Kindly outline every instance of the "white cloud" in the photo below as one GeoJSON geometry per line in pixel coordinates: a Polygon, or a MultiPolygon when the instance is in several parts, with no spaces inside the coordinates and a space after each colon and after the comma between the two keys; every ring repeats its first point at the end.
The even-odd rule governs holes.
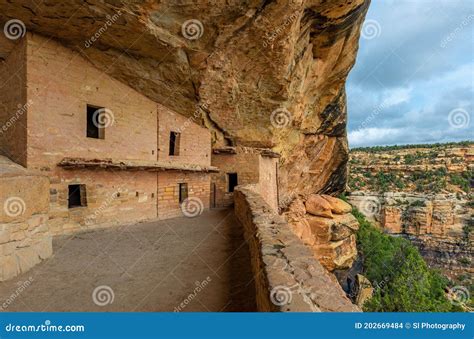
{"type": "Polygon", "coordinates": [[[395,88],[388,90],[387,89],[384,93],[383,106],[388,108],[389,107],[395,106],[409,101],[411,96],[412,88],[410,87],[397,87],[399,88],[395,88]]]}
{"type": "Polygon", "coordinates": [[[394,142],[399,138],[402,133],[402,129],[388,128],[383,128],[371,127],[369,128],[364,128],[349,132],[348,137],[350,146],[355,147],[371,145],[383,145],[390,144],[394,142]]]}
{"type": "Polygon", "coordinates": [[[348,136],[351,147],[396,144],[405,144],[454,141],[473,139],[472,127],[474,100],[472,49],[472,27],[474,20],[470,20],[465,24],[461,24],[466,17],[472,18],[472,0],[385,0],[373,1],[369,9],[368,19],[377,20],[382,28],[382,34],[375,39],[361,39],[357,62],[348,79],[347,87],[348,109],[348,136]],[[465,128],[451,128],[449,122],[449,113],[456,109],[465,110],[472,117],[470,125],[465,128]],[[444,38],[454,31],[457,37],[444,46],[440,45],[444,38]]]}

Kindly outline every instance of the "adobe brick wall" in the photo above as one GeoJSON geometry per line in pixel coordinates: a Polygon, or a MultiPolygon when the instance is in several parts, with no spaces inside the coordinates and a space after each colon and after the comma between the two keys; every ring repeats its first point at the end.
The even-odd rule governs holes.
{"type": "Polygon", "coordinates": [[[66,157],[133,159],[154,161],[157,157],[157,104],[127,86],[97,70],[80,55],[56,42],[35,34],[27,33],[27,75],[28,81],[27,96],[32,102],[28,110],[28,168],[39,170],[51,178],[51,228],[53,234],[61,234],[93,227],[97,224],[110,225],[157,217],[156,200],[156,173],[121,171],[116,172],[101,170],[66,170],[56,166],[59,161],[66,157]],[[109,109],[114,122],[105,129],[105,139],[86,138],[86,104],[103,107],[109,109]],[[87,206],[68,209],[68,184],[86,184],[87,206]],[[116,197],[118,189],[122,190],[120,197],[116,197]]]}
{"type": "Polygon", "coordinates": [[[194,164],[208,166],[211,164],[211,135],[209,130],[194,123],[188,118],[174,112],[159,104],[158,122],[159,126],[159,133],[158,146],[159,144],[158,160],[162,161],[171,161],[175,163],[186,164],[194,164]],[[181,133],[180,140],[180,151],[178,156],[169,156],[169,139],[171,131],[181,133]]]}
{"type": "Polygon", "coordinates": [[[360,308],[352,304],[334,277],[325,270],[314,256],[311,251],[291,230],[284,218],[276,214],[260,195],[258,185],[245,185],[238,187],[234,194],[235,204],[234,210],[237,218],[244,228],[244,234],[250,250],[251,262],[256,290],[256,302],[258,311],[303,312],[361,312],[360,308]]]}
{"type": "Polygon", "coordinates": [[[31,268],[52,255],[52,239],[48,225],[49,191],[49,181],[47,177],[35,174],[14,163],[5,157],[0,156],[0,273],[0,281],[7,280],[27,271],[31,268]]]}
{"type": "Polygon", "coordinates": [[[259,161],[260,155],[255,153],[239,153],[235,154],[212,154],[212,158],[211,160],[212,166],[219,167],[220,173],[212,173],[213,194],[216,194],[213,198],[215,202],[215,207],[227,207],[233,205],[233,193],[228,192],[228,182],[227,173],[238,173],[238,185],[255,184],[259,182],[259,175],[260,165],[259,161]]]}
{"type": "Polygon", "coordinates": [[[25,61],[26,47],[26,43],[23,39],[17,45],[6,60],[0,64],[0,93],[1,97],[0,104],[0,155],[6,156],[15,162],[25,166],[27,165],[26,152],[27,124],[27,115],[26,80],[26,65],[25,61]]]}
{"type": "Polygon", "coordinates": [[[227,173],[237,173],[238,179],[238,185],[259,184],[260,186],[259,191],[266,202],[276,211],[278,211],[277,167],[278,163],[278,159],[261,155],[259,151],[255,149],[243,147],[237,147],[237,154],[220,153],[212,155],[211,164],[219,168],[219,173],[212,174],[212,199],[215,203],[216,207],[224,207],[231,206],[234,202],[233,193],[228,191],[228,178],[227,173]]]}
{"type": "Polygon", "coordinates": [[[210,197],[210,174],[180,172],[176,171],[158,172],[158,219],[165,219],[183,216],[183,213],[180,207],[179,200],[179,183],[188,183],[188,198],[198,198],[201,204],[199,208],[201,212],[205,209],[209,209],[210,197]]]}
{"type": "Polygon", "coordinates": [[[260,194],[265,201],[274,211],[278,211],[278,190],[277,173],[278,159],[264,156],[261,156],[259,160],[259,190],[260,194]]]}
{"type": "Polygon", "coordinates": [[[157,174],[153,172],[127,171],[85,170],[64,170],[59,180],[55,178],[51,183],[51,189],[50,228],[53,235],[66,234],[84,230],[119,225],[157,218],[157,174]],[[86,184],[87,207],[68,208],[68,184],[86,184]]]}
{"type": "Polygon", "coordinates": [[[80,55],[56,42],[34,34],[28,33],[27,55],[28,99],[33,101],[28,112],[28,127],[30,131],[28,138],[28,168],[41,169],[54,177],[62,170],[54,166],[64,157],[75,157],[156,160],[157,104],[127,86],[98,70],[80,55]],[[113,113],[114,123],[105,129],[105,139],[86,138],[86,104],[105,107],[113,113]]]}
{"type": "Polygon", "coordinates": [[[29,32],[24,40],[28,81],[27,98],[33,102],[28,108],[28,121],[29,133],[27,145],[28,167],[42,172],[51,178],[51,202],[50,220],[52,234],[62,234],[92,228],[138,221],[158,217],[158,198],[164,199],[160,209],[160,218],[181,216],[178,198],[170,200],[164,192],[172,186],[173,194],[177,194],[177,183],[188,182],[191,197],[195,195],[201,199],[205,208],[209,207],[210,182],[209,174],[172,172],[159,174],[148,172],[64,169],[56,166],[64,157],[105,158],[155,161],[159,159],[179,163],[190,163],[202,165],[210,165],[211,136],[208,130],[157,104],[125,85],[99,71],[80,55],[57,42],[29,32]],[[86,138],[86,104],[108,108],[112,114],[113,124],[105,128],[105,139],[86,138]],[[87,207],[68,208],[68,184],[86,184],[87,207]],[[181,130],[180,156],[168,157],[169,135],[170,130],[181,130]],[[162,181],[166,185],[158,192],[157,181],[162,181]],[[158,133],[158,121],[160,121],[160,133],[158,133]]]}

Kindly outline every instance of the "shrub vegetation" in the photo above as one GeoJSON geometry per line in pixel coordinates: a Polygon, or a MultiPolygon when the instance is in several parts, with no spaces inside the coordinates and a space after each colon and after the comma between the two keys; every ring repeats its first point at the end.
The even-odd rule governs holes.
{"type": "Polygon", "coordinates": [[[448,285],[449,280],[436,271],[429,268],[421,256],[417,248],[404,238],[390,236],[383,233],[366,220],[362,213],[355,208],[352,212],[361,225],[357,235],[357,244],[359,252],[363,259],[364,269],[364,275],[370,280],[374,287],[374,296],[364,304],[364,311],[375,312],[438,312],[461,311],[461,307],[451,304],[446,296],[445,291],[448,285]]]}

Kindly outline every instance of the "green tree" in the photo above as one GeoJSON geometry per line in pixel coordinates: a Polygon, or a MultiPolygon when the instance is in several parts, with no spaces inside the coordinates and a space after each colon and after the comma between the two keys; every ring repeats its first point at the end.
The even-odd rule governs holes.
{"type": "Polygon", "coordinates": [[[383,312],[446,312],[456,310],[445,296],[445,290],[448,284],[448,280],[436,271],[429,268],[421,256],[417,248],[407,240],[400,237],[393,237],[383,233],[372,225],[358,210],[354,208],[353,213],[361,225],[357,235],[357,243],[359,252],[363,259],[365,276],[370,280],[375,287],[375,291],[373,297],[367,301],[364,307],[364,311],[383,312]]]}

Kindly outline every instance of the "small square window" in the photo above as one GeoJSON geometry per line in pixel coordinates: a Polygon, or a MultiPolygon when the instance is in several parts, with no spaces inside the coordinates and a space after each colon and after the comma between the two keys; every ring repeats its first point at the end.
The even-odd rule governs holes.
{"type": "Polygon", "coordinates": [[[228,178],[228,192],[234,192],[235,187],[238,185],[238,178],[237,173],[229,173],[227,174],[228,178]]]}
{"type": "Polygon", "coordinates": [[[107,118],[104,116],[106,112],[105,108],[89,105],[87,105],[87,138],[105,139],[105,129],[104,122],[107,118]]]}
{"type": "Polygon", "coordinates": [[[87,206],[86,191],[86,185],[80,184],[74,184],[68,186],[68,208],[81,207],[87,206]]]}
{"type": "Polygon", "coordinates": [[[179,155],[180,141],[180,133],[176,132],[170,132],[169,147],[169,155],[172,156],[177,156],[179,155]]]}
{"type": "Polygon", "coordinates": [[[188,198],[188,187],[187,183],[180,183],[179,186],[179,203],[181,203],[188,198]]]}

